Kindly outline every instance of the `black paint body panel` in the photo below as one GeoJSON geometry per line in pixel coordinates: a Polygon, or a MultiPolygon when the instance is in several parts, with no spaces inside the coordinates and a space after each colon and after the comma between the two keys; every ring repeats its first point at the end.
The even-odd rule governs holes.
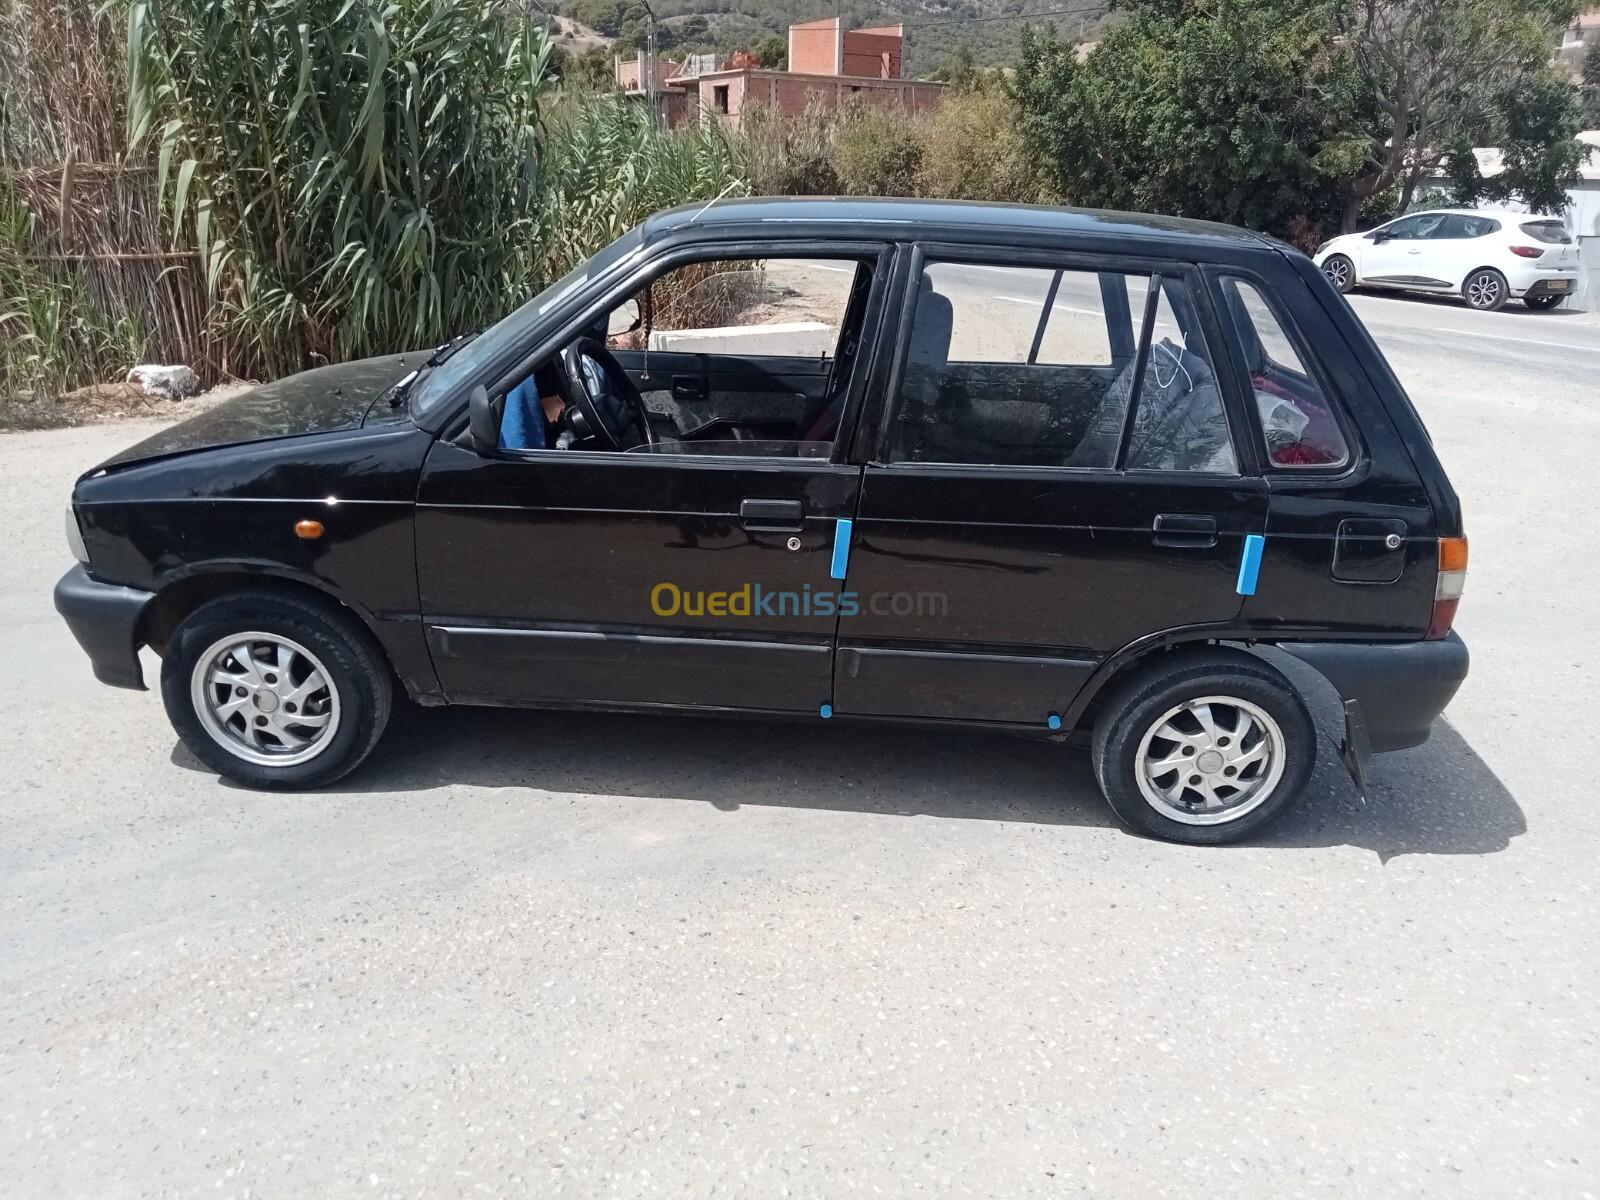
{"type": "MultiPolygon", "coordinates": [[[[1407,398],[1359,321],[1304,256],[1245,231],[1157,217],[932,202],[783,200],[729,202],[657,215],[644,226],[643,245],[544,307],[520,309],[510,349],[485,358],[447,403],[415,416],[382,400],[424,356],[409,354],[311,371],[261,388],[130,448],[78,482],[73,501],[92,565],[62,606],[106,681],[128,684],[125,643],[146,637],[139,595],[158,606],[197,580],[270,581],[312,589],[342,604],[374,634],[410,695],[425,702],[628,707],[942,721],[1066,734],[1118,669],[1184,640],[1283,643],[1360,697],[1378,748],[1409,743],[1446,701],[1466,657],[1423,640],[1432,610],[1439,537],[1462,534],[1460,505],[1407,398]],[[1046,265],[1059,260],[1182,274],[1194,289],[1239,459],[1237,476],[886,463],[884,454],[922,247],[1002,263],[1046,265]],[[833,248],[875,270],[832,459],[575,452],[480,455],[464,435],[466,393],[515,381],[643,280],[691,257],[824,253],[833,248]],[[1245,275],[1283,311],[1348,425],[1351,465],[1332,471],[1270,468],[1246,375],[1218,337],[1219,277],[1245,275]],[[751,613],[656,612],[651,591],[664,583],[684,594],[790,593],[805,605],[751,613]],[[845,612],[817,601],[844,588],[860,596],[939,596],[942,607],[845,612]],[[1240,594],[1241,551],[1249,535],[1266,537],[1258,584],[1240,594]],[[1438,685],[1385,695],[1382,678],[1424,668],[1438,685]],[[292,528],[304,517],[324,523],[323,538],[301,541],[292,528]],[[98,606],[79,596],[102,586],[127,590],[98,606]]],[[[826,373],[779,360],[749,362],[746,390],[775,392],[798,412],[826,393],[826,373]]],[[[740,371],[731,356],[651,355],[650,370],[687,396],[740,371]]]]}

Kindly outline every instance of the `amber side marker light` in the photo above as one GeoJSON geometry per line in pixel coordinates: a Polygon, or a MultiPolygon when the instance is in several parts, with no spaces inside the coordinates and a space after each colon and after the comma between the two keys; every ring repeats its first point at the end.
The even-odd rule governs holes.
{"type": "Polygon", "coordinates": [[[308,519],[302,519],[294,524],[294,531],[298,538],[309,540],[313,540],[321,537],[324,532],[324,525],[319,521],[308,519]]]}
{"type": "Polygon", "coordinates": [[[1463,590],[1468,564],[1468,539],[1462,538],[1439,538],[1439,564],[1432,616],[1427,637],[1434,640],[1444,638],[1451,630],[1463,590]]]}

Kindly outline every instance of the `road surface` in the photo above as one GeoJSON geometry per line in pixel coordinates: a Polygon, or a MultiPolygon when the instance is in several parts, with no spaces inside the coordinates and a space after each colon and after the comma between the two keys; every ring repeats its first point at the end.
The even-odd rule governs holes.
{"type": "Polygon", "coordinates": [[[1440,302],[1355,298],[1426,418],[1466,505],[1474,560],[1459,625],[1474,650],[1473,675],[1426,747],[1378,760],[1366,809],[1327,753],[1304,804],[1256,845],[1195,850],[1136,839],[1111,823],[1080,755],[1041,744],[945,734],[665,719],[468,712],[401,713],[369,766],[333,792],[265,796],[222,785],[174,742],[156,696],[102,689],[49,605],[49,588],[68,562],[60,514],[73,475],[149,429],[131,424],[0,438],[0,512],[11,550],[0,564],[0,740],[7,786],[0,868],[0,1192],[12,1200],[137,1196],[937,1196],[1584,1197],[1600,1192],[1600,897],[1595,744],[1600,322],[1584,315],[1472,312],[1440,302]]]}

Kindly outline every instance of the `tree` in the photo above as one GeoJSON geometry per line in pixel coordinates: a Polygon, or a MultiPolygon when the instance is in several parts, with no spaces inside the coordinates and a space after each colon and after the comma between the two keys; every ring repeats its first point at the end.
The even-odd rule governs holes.
{"type": "Polygon", "coordinates": [[[1590,128],[1600,127],[1600,35],[1591,39],[1587,44],[1582,69],[1582,77],[1587,114],[1587,122],[1590,128]]]}
{"type": "Polygon", "coordinates": [[[969,44],[964,41],[958,44],[953,54],[949,56],[939,68],[932,72],[930,77],[934,80],[947,83],[955,90],[966,90],[975,86],[979,78],[979,72],[973,52],[969,44]]]}
{"type": "Polygon", "coordinates": [[[1319,225],[1337,216],[1338,190],[1331,180],[1359,159],[1365,140],[1357,76],[1329,36],[1330,18],[1325,0],[1245,0],[1204,8],[1177,0],[1137,4],[1128,20],[1112,28],[1084,61],[1051,31],[1026,30],[1011,89],[1023,138],[1055,191],[1070,203],[1170,213],[1233,222],[1308,241],[1304,223],[1319,225]]]}
{"type": "Polygon", "coordinates": [[[1449,151],[1447,175],[1457,203],[1472,205],[1483,201],[1500,202],[1518,199],[1535,211],[1560,212],[1568,203],[1566,187],[1575,178],[1588,150],[1575,136],[1583,127],[1584,110],[1578,91],[1556,68],[1548,67],[1531,79],[1523,80],[1494,99],[1485,122],[1460,139],[1449,151]],[[1480,171],[1473,145],[1498,147],[1500,154],[1499,170],[1486,178],[1480,171]]]}
{"type": "Polygon", "coordinates": [[[1349,182],[1342,222],[1345,231],[1354,230],[1364,203],[1399,182],[1403,209],[1421,180],[1439,167],[1463,139],[1495,124],[1497,105],[1526,87],[1543,87],[1538,76],[1547,71],[1549,56],[1548,28],[1567,24],[1575,7],[1569,0],[1347,0],[1334,11],[1337,30],[1377,114],[1368,127],[1363,152],[1349,182]]]}
{"type": "Polygon", "coordinates": [[[580,52],[575,52],[558,47],[552,49],[552,72],[568,92],[595,92],[613,90],[615,81],[611,50],[602,44],[580,52]]]}
{"type": "Polygon", "coordinates": [[[751,45],[750,51],[762,67],[781,70],[787,68],[787,40],[777,34],[769,34],[758,39],[751,45]]]}

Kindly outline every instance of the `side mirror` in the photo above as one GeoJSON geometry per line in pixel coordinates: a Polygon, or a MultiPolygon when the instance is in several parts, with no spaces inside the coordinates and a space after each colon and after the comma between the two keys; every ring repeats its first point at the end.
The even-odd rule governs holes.
{"type": "Polygon", "coordinates": [[[1390,239],[1392,235],[1388,232],[1384,230],[1375,230],[1367,235],[1367,238],[1375,243],[1381,243],[1390,239]]]}
{"type": "Polygon", "coordinates": [[[469,429],[474,449],[481,454],[491,454],[499,448],[499,424],[485,388],[480,385],[474,387],[469,394],[469,429]]]}

